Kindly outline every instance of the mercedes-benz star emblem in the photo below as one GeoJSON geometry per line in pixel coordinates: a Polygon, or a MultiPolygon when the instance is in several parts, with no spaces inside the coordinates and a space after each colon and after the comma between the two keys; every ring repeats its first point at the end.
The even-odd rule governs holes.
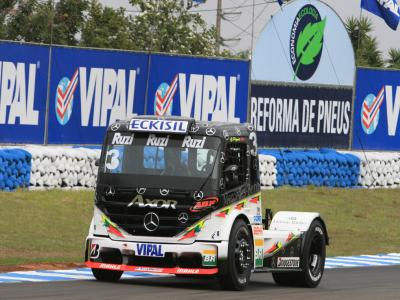
{"type": "Polygon", "coordinates": [[[197,201],[198,201],[202,200],[204,195],[202,191],[195,191],[193,195],[194,199],[197,201]]]}
{"type": "Polygon", "coordinates": [[[140,187],[142,188],[137,188],[136,190],[139,195],[141,195],[145,193],[146,192],[146,188],[140,187]]]}
{"type": "Polygon", "coordinates": [[[206,130],[206,134],[210,136],[215,134],[216,133],[216,129],[214,128],[207,128],[206,130]]]}
{"type": "Polygon", "coordinates": [[[160,194],[163,196],[165,196],[169,194],[169,190],[167,189],[160,189],[160,194]]]}
{"type": "Polygon", "coordinates": [[[120,128],[120,124],[119,123],[115,123],[111,126],[111,130],[114,131],[118,130],[120,128]]]}
{"type": "Polygon", "coordinates": [[[109,196],[114,196],[115,194],[115,190],[114,188],[110,186],[110,188],[109,186],[106,192],[106,195],[109,196]]]}
{"type": "Polygon", "coordinates": [[[193,132],[194,133],[198,131],[199,129],[199,125],[195,124],[197,125],[192,125],[191,130],[190,128],[190,132],[193,132]]]}
{"type": "Polygon", "coordinates": [[[144,220],[143,223],[146,230],[152,232],[158,229],[160,220],[157,214],[153,212],[149,212],[144,216],[144,220]]]}
{"type": "Polygon", "coordinates": [[[187,213],[185,212],[181,212],[178,217],[178,221],[179,221],[183,224],[185,224],[189,219],[189,217],[187,213]]]}

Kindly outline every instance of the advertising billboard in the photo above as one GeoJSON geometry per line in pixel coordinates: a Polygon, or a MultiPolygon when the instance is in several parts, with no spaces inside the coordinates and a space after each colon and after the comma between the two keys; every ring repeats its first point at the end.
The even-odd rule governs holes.
{"type": "Polygon", "coordinates": [[[316,86],[282,85],[276,85],[252,82],[251,88],[250,121],[256,129],[259,147],[277,147],[314,148],[329,147],[343,149],[349,148],[352,110],[352,89],[316,86]]]}
{"type": "Polygon", "coordinates": [[[43,143],[44,138],[47,82],[48,66],[49,48],[45,46],[41,46],[29,44],[23,44],[0,41],[0,143],[43,143]]]}
{"type": "Polygon", "coordinates": [[[399,124],[400,102],[400,71],[359,68],[357,72],[357,79],[355,103],[354,123],[353,144],[353,149],[360,150],[360,149],[369,150],[387,150],[400,151],[400,128],[399,124]]]}
{"type": "Polygon", "coordinates": [[[333,9],[323,2],[314,0],[296,0],[286,4],[276,13],[272,16],[257,40],[252,59],[252,80],[272,81],[305,84],[322,84],[342,86],[353,86],[355,71],[355,59],[352,44],[346,29],[340,18],[333,9]]]}
{"type": "Polygon", "coordinates": [[[150,78],[149,76],[147,113],[151,115],[172,115],[193,117],[197,120],[206,120],[236,122],[246,122],[249,76],[249,62],[238,60],[166,55],[155,54],[151,56],[150,78]]]}
{"type": "Polygon", "coordinates": [[[54,47],[52,53],[48,127],[48,143],[59,144],[68,144],[75,143],[86,144],[101,143],[107,127],[117,119],[124,119],[144,113],[146,82],[148,74],[148,54],[118,51],[85,49],[54,47]]]}

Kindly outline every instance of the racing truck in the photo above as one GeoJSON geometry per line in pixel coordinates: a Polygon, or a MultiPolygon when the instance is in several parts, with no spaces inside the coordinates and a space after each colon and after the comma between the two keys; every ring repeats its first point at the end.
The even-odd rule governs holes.
{"type": "Polygon", "coordinates": [[[241,290],[247,286],[252,272],[271,272],[276,285],[314,287],[320,283],[324,271],[326,247],[329,242],[326,225],[318,212],[278,212],[273,217],[270,210],[266,208],[263,219],[260,183],[260,173],[256,133],[252,125],[205,121],[197,121],[191,118],[175,117],[138,116],[127,120],[118,120],[108,127],[99,159],[94,212],[86,242],[85,263],[92,271],[95,278],[101,281],[118,281],[124,271],[145,272],[163,274],[174,274],[179,277],[217,277],[224,289],[241,290]]]}

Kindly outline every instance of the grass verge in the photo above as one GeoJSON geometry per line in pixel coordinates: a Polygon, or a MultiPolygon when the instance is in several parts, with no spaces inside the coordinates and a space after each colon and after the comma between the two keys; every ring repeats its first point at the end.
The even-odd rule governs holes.
{"type": "MultiPolygon", "coordinates": [[[[84,243],[93,210],[93,192],[87,191],[74,191],[51,190],[47,191],[20,191],[9,193],[0,191],[0,265],[8,265],[49,262],[78,263],[83,261],[84,243]]],[[[400,216],[400,189],[392,189],[368,190],[362,189],[333,189],[308,187],[310,188],[282,188],[274,190],[263,191],[263,206],[271,208],[276,212],[282,210],[317,211],[321,213],[327,223],[331,244],[328,248],[328,255],[372,254],[390,252],[400,252],[400,231],[398,223],[400,216]]]]}

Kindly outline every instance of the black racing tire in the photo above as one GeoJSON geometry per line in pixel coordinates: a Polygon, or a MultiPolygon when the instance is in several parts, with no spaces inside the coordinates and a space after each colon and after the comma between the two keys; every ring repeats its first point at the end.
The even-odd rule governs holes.
{"type": "Polygon", "coordinates": [[[219,272],[218,276],[221,285],[224,289],[237,291],[242,290],[246,287],[250,279],[253,263],[253,242],[250,230],[244,220],[239,219],[233,224],[229,239],[228,248],[228,256],[226,260],[219,262],[219,272]]]}
{"type": "Polygon", "coordinates": [[[301,260],[302,262],[302,272],[289,272],[281,273],[277,272],[272,274],[274,280],[277,285],[286,286],[299,286],[311,288],[317,287],[321,281],[324,270],[326,254],[326,240],[324,228],[320,220],[314,220],[311,225],[305,239],[303,253],[301,260]]]}
{"type": "Polygon", "coordinates": [[[91,269],[94,276],[97,280],[107,282],[114,282],[118,281],[121,277],[123,273],[123,271],[106,270],[102,269],[97,269],[93,268],[91,269]]]}

